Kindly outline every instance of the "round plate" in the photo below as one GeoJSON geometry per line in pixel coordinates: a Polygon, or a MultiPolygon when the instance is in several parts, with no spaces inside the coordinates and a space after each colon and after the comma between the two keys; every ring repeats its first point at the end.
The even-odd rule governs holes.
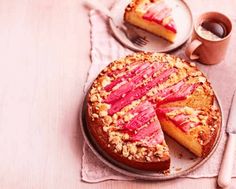
{"type": "Polygon", "coordinates": [[[177,35],[176,39],[174,43],[169,42],[166,40],[136,27],[130,26],[141,36],[145,37],[148,41],[147,45],[142,47],[136,46],[132,43],[130,41],[125,35],[123,31],[118,28],[125,22],[123,21],[124,11],[126,7],[130,2],[130,0],[120,0],[111,8],[112,18],[114,18],[109,20],[110,26],[115,36],[122,44],[131,49],[137,51],[163,52],[167,52],[175,49],[185,43],[192,33],[193,23],[192,15],[191,11],[188,6],[184,1],[180,0],[166,0],[167,5],[172,8],[172,14],[177,26],[177,35]]]}
{"type": "Polygon", "coordinates": [[[185,148],[180,145],[175,141],[169,137],[165,135],[165,139],[168,145],[170,151],[171,161],[170,169],[170,173],[166,174],[159,173],[151,171],[144,171],[132,168],[121,163],[113,159],[103,151],[93,138],[90,133],[87,126],[86,119],[87,105],[86,96],[82,105],[80,116],[80,122],[82,133],[87,143],[95,155],[104,163],[113,169],[125,175],[140,179],[151,180],[166,180],[176,178],[189,173],[195,170],[202,165],[209,159],[216,149],[221,137],[222,129],[223,116],[221,106],[216,96],[215,105],[220,108],[221,117],[222,117],[219,131],[217,136],[216,141],[210,153],[206,157],[202,158],[196,158],[196,156],[191,153],[185,148]]]}

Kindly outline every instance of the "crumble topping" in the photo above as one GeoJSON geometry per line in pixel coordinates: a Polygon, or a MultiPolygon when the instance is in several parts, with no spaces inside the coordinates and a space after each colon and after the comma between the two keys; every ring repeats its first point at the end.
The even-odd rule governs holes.
{"type": "MultiPolygon", "coordinates": [[[[139,105],[149,100],[155,102],[163,101],[166,97],[159,94],[169,88],[182,81],[189,84],[201,83],[201,87],[197,87],[195,91],[200,91],[204,90],[207,94],[214,95],[214,94],[209,83],[200,71],[197,70],[195,63],[189,64],[181,59],[173,56],[160,53],[136,53],[136,54],[128,56],[112,63],[102,71],[101,75],[95,81],[89,93],[89,100],[92,107],[91,113],[92,121],[100,120],[103,124],[102,129],[107,134],[109,142],[107,146],[115,152],[130,160],[138,159],[147,161],[160,160],[164,157],[168,156],[168,148],[162,140],[154,146],[143,145],[146,140],[135,141],[131,141],[132,135],[136,135],[139,131],[147,127],[152,123],[158,120],[156,116],[150,117],[148,122],[139,128],[134,130],[133,134],[122,130],[122,125],[130,123],[139,114],[135,111],[139,105]],[[119,89],[124,85],[131,82],[131,78],[126,78],[114,85],[111,90],[104,89],[120,78],[125,76],[137,67],[137,65],[132,65],[134,62],[147,63],[151,66],[155,64],[163,63],[164,67],[158,71],[154,72],[151,76],[143,71],[137,74],[142,74],[142,79],[136,84],[136,88],[129,91],[129,88],[123,90],[128,91],[123,94],[120,99],[112,101],[110,104],[103,101],[110,95],[119,89]],[[171,69],[177,69],[178,71],[169,75],[166,80],[162,80],[145,92],[145,94],[136,99],[132,96],[137,87],[141,87],[140,94],[155,78],[158,79],[164,70],[168,70],[171,69]],[[121,99],[126,99],[129,94],[132,101],[113,114],[109,114],[109,110],[121,99]],[[116,72],[116,75],[111,73],[116,72]]],[[[181,112],[190,115],[189,120],[193,122],[201,122],[209,131],[209,133],[214,133],[218,125],[219,115],[212,114],[211,120],[213,123],[208,123],[209,120],[207,115],[198,112],[189,107],[185,107],[179,112],[175,111],[168,114],[171,117],[181,112]]],[[[199,131],[195,131],[196,127],[191,124],[191,132],[196,132],[200,143],[205,144],[209,135],[207,129],[199,131]]],[[[171,92],[175,91],[174,89],[169,91],[171,92]]],[[[186,98],[190,95],[189,93],[186,98]]]]}

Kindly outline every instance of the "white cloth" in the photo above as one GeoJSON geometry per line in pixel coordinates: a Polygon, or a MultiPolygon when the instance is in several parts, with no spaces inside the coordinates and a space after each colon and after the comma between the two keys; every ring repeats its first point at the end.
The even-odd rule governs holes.
{"type": "MultiPolygon", "coordinates": [[[[94,11],[90,11],[91,33],[91,57],[92,63],[88,74],[88,78],[84,88],[85,92],[86,92],[91,83],[103,68],[107,66],[111,61],[117,59],[133,52],[124,47],[114,39],[108,26],[105,17],[94,11]]],[[[229,110],[234,89],[236,88],[236,59],[233,58],[236,45],[233,41],[236,41],[233,34],[231,41],[230,47],[228,51],[227,57],[224,62],[214,66],[206,66],[201,64],[197,64],[199,69],[203,71],[211,82],[214,88],[217,93],[222,105],[224,118],[223,133],[225,129],[225,125],[229,110]]],[[[113,170],[99,160],[93,153],[85,143],[83,149],[82,172],[82,180],[88,182],[98,182],[112,179],[113,180],[134,180],[132,178],[125,176],[113,170]]],[[[183,177],[190,178],[215,177],[218,173],[223,152],[226,139],[226,134],[224,133],[215,153],[213,155],[205,164],[195,171],[183,177]]],[[[186,46],[182,46],[179,50],[174,52],[173,54],[186,58],[183,50],[186,46]]],[[[236,177],[236,162],[233,171],[233,176],[236,177]]]]}

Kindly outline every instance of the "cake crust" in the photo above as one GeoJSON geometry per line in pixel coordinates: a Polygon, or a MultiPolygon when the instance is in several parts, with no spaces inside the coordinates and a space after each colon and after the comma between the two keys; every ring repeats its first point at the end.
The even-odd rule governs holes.
{"type": "MultiPolygon", "coordinates": [[[[186,61],[171,55],[160,53],[146,53],[142,52],[133,54],[115,61],[110,64],[101,72],[92,85],[87,96],[87,106],[86,119],[88,127],[93,139],[101,148],[106,153],[117,161],[134,168],[144,170],[156,171],[160,172],[168,170],[170,163],[170,156],[168,147],[165,141],[160,124],[155,111],[158,108],[188,106],[194,108],[203,108],[210,109],[213,105],[215,96],[210,84],[202,73],[197,69],[195,64],[186,62],[186,61]],[[193,99],[192,95],[196,95],[201,93],[201,98],[193,99]]],[[[209,153],[215,141],[213,134],[210,141],[204,148],[203,156],[209,153]]]]}

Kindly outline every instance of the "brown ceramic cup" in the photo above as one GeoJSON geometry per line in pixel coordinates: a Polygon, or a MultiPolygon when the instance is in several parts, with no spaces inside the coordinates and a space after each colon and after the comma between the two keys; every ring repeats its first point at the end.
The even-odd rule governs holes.
{"type": "Polygon", "coordinates": [[[197,60],[202,63],[205,64],[210,64],[210,65],[219,63],[224,59],[232,32],[232,23],[228,17],[220,13],[216,12],[209,12],[202,14],[198,19],[195,25],[192,37],[191,42],[187,47],[185,52],[188,58],[192,60],[197,60]],[[198,27],[205,21],[209,21],[209,20],[217,22],[223,24],[227,32],[225,37],[217,40],[212,40],[202,37],[198,32],[198,27]]]}

